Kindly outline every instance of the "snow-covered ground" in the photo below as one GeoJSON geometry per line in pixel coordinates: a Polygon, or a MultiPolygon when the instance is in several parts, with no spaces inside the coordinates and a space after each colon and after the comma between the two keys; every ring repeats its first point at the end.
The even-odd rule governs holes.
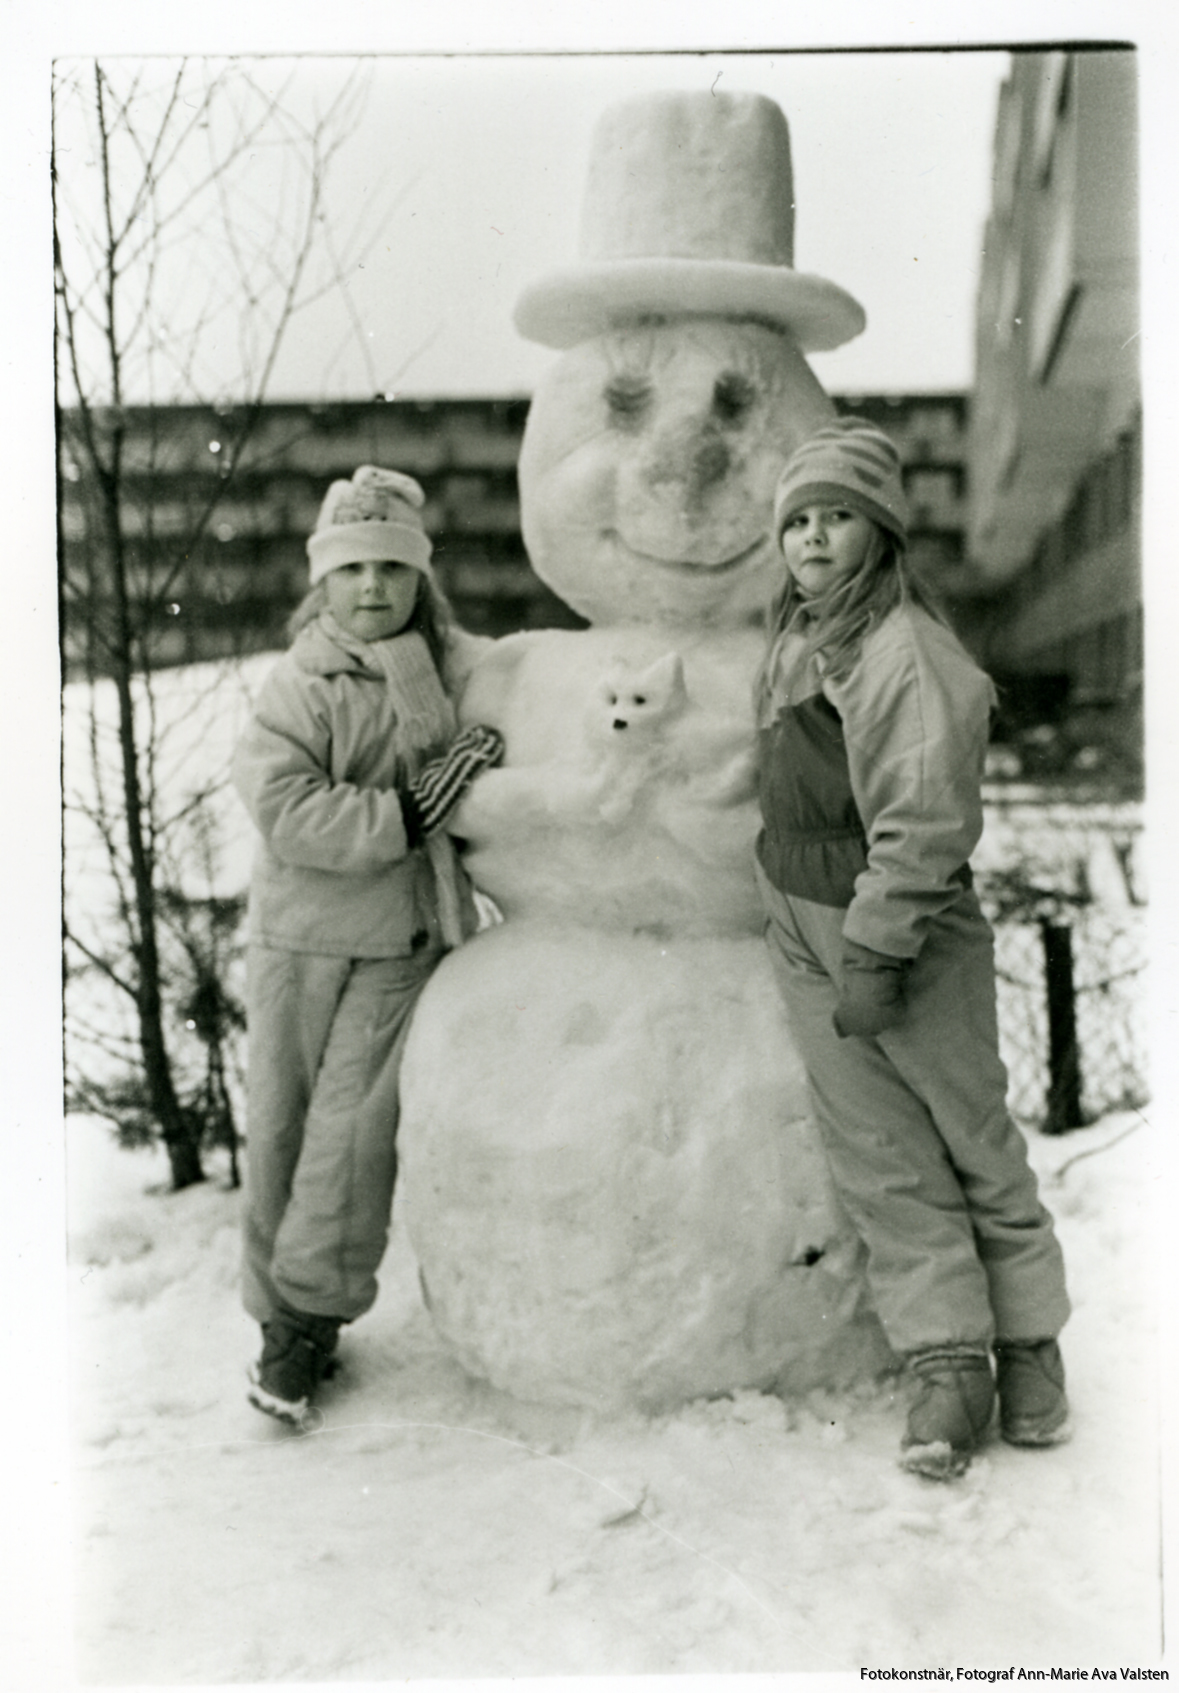
{"type": "Polygon", "coordinates": [[[344,1334],[342,1372],[323,1397],[321,1426],[305,1437],[284,1432],[246,1404],[243,1374],[255,1340],[237,1300],[237,1194],[214,1182],[173,1195],[160,1157],[116,1151],[102,1124],[73,1118],[67,1144],[78,1675],[85,1681],[159,1685],[526,1676],[855,1672],[862,1666],[1144,1668],[1162,1663],[1159,1551],[1160,1445],[1152,1201],[1163,1172],[1161,1137],[1141,1116],[1125,1113],[1061,1139],[1033,1138],[1033,1155],[1066,1247],[1075,1311],[1065,1336],[1076,1424],[1071,1444],[1042,1454],[992,1444],[959,1483],[941,1486],[904,1475],[893,1461],[903,1408],[891,1383],[789,1403],[754,1393],[689,1405],[668,1416],[609,1420],[511,1401],[463,1375],[431,1328],[402,1231],[396,1229],[376,1310],[344,1334]]]}

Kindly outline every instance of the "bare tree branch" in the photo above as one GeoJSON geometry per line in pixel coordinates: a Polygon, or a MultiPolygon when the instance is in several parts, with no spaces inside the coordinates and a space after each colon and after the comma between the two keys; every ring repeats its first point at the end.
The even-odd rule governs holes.
{"type": "Polygon", "coordinates": [[[120,975],[107,957],[91,948],[67,925],[64,930],[64,935],[67,942],[77,948],[90,963],[135,1003],[138,998],[138,989],[134,983],[120,975]]]}
{"type": "MultiPolygon", "coordinates": [[[[320,112],[299,113],[298,67],[187,59],[166,64],[106,62],[55,70],[53,93],[54,270],[61,469],[79,495],[62,567],[67,627],[84,631],[87,733],[71,740],[67,811],[70,851],[101,855],[104,892],[102,910],[72,902],[64,935],[67,952],[135,1008],[141,1075],[140,1092],[167,1145],[176,1187],[201,1178],[199,1110],[231,1123],[224,1077],[234,1069],[223,1043],[239,1015],[221,980],[233,941],[234,904],[216,896],[212,813],[220,783],[177,784],[173,770],[200,699],[166,710],[152,679],[161,637],[159,616],[188,572],[218,508],[241,471],[291,325],[308,303],[346,285],[349,259],[327,218],[327,171],[360,117],[365,78],[353,70],[320,112]],[[210,342],[231,324],[240,332],[240,386],[212,476],[197,465],[196,494],[180,523],[158,521],[161,462],[155,434],[129,434],[128,401],[214,403],[221,393],[208,379],[210,342]],[[176,1045],[186,1025],[203,1027],[205,1077],[185,1104],[177,1078],[193,1076],[193,1058],[176,1045]],[[260,165],[276,174],[269,193],[257,174],[260,165]],[[191,1018],[178,1010],[199,989],[191,1018]]],[[[89,1012],[68,1012],[71,1039],[125,1055],[125,1039],[89,1012]]],[[[113,1116],[112,1095],[80,1078],[73,1092],[113,1116]]]]}

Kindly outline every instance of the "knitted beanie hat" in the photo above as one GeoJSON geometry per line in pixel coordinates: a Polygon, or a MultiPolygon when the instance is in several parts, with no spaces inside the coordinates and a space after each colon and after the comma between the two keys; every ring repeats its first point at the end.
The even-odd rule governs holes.
{"type": "Polygon", "coordinates": [[[865,418],[844,416],[816,431],[788,460],[780,476],[774,500],[774,540],[779,547],[787,519],[806,505],[843,502],[875,521],[904,544],[907,536],[908,512],[898,453],[890,438],[865,418]]]}
{"type": "Polygon", "coordinates": [[[429,575],[432,548],[420,514],[426,496],[417,481],[403,473],[366,465],[357,469],[350,481],[338,480],[330,485],[307,545],[312,586],[340,565],[373,561],[401,562],[429,575]]]}

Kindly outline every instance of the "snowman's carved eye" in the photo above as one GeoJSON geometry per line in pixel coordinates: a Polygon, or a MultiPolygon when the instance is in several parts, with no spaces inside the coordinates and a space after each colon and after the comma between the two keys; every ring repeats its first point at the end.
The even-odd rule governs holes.
{"type": "Polygon", "coordinates": [[[715,381],[712,404],[714,414],[724,423],[736,423],[742,421],[754,403],[757,396],[754,384],[746,377],[737,372],[725,372],[715,381]]]}
{"type": "Polygon", "coordinates": [[[641,420],[650,403],[651,393],[649,384],[641,378],[615,377],[608,385],[605,391],[605,399],[613,421],[620,424],[634,424],[641,420]]]}

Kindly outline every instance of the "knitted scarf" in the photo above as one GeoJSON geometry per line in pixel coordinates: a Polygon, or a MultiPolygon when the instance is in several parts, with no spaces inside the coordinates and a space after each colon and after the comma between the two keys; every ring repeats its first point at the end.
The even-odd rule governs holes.
{"type": "Polygon", "coordinates": [[[416,775],[425,757],[440,753],[453,738],[458,728],[453,704],[447,697],[423,637],[417,632],[401,633],[383,640],[367,642],[344,631],[329,611],[321,615],[322,626],[331,640],[367,669],[380,673],[397,716],[397,756],[407,778],[416,775]]]}
{"type": "MultiPolygon", "coordinates": [[[[321,614],[322,625],[331,640],[370,671],[377,670],[386,684],[397,718],[397,760],[406,780],[417,774],[426,758],[441,753],[458,732],[455,708],[443,688],[424,638],[415,630],[370,643],[349,635],[327,611],[321,614]]],[[[444,944],[451,949],[461,945],[464,938],[461,911],[459,862],[451,837],[441,830],[427,837],[424,846],[434,874],[439,920],[444,944]]]]}

